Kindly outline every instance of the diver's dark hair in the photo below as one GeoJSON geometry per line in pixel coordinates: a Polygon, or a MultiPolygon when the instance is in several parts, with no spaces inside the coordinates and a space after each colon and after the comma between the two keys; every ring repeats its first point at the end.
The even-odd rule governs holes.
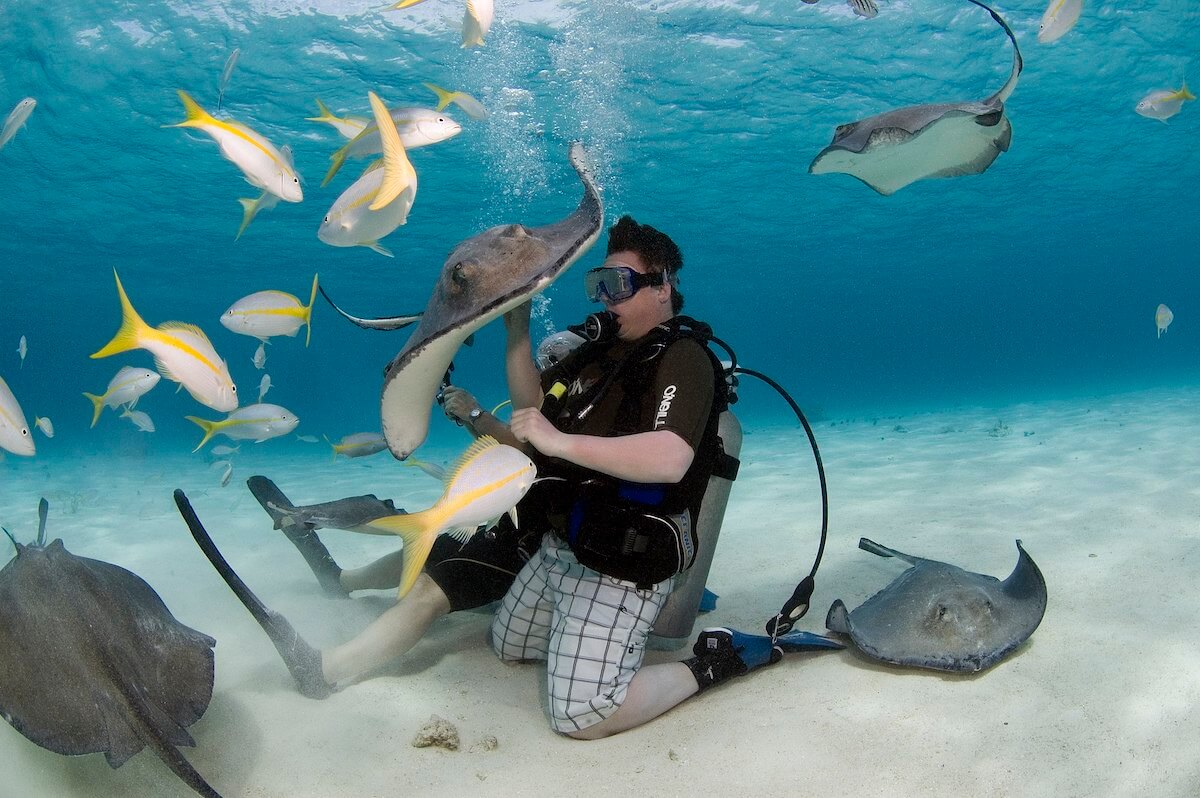
{"type": "Polygon", "coordinates": [[[682,310],[684,299],[678,288],[677,272],[683,267],[682,255],[679,248],[669,236],[653,227],[636,222],[631,216],[624,215],[609,230],[607,254],[625,251],[635,252],[640,255],[651,273],[663,273],[672,288],[672,312],[678,315],[682,310]]]}

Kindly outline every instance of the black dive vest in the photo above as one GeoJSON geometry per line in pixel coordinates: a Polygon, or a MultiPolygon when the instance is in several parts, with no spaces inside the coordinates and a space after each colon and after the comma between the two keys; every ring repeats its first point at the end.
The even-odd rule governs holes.
{"type": "MultiPolygon", "coordinates": [[[[637,420],[636,428],[645,429],[640,417],[645,387],[651,383],[668,347],[684,337],[700,343],[713,367],[714,392],[708,419],[691,467],[680,482],[671,485],[628,482],[558,459],[535,456],[540,480],[520,506],[522,523],[543,524],[569,543],[580,562],[600,572],[648,586],[689,568],[702,541],[697,541],[696,526],[700,505],[713,473],[732,479],[736,476],[738,461],[725,453],[718,433],[719,417],[729,406],[729,386],[723,365],[707,345],[712,335],[710,326],[680,315],[655,328],[606,373],[594,388],[572,404],[571,415],[561,418],[557,402],[545,402],[542,409],[561,431],[578,432],[583,422],[579,417],[601,402],[614,384],[620,383],[623,395],[616,417],[637,420]]],[[[609,351],[610,343],[586,342],[551,373],[552,379],[569,385],[586,366],[609,351]]]]}

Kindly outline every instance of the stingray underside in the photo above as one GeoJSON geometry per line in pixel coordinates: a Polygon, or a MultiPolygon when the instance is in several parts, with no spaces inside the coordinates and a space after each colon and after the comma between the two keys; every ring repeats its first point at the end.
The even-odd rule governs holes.
{"type": "Polygon", "coordinates": [[[875,659],[898,665],[956,672],[977,672],[996,664],[1032,635],[1044,615],[1047,599],[1046,584],[1040,571],[1018,542],[1019,560],[1011,575],[1004,581],[933,560],[911,558],[915,564],[856,609],[849,612],[839,599],[831,607],[825,624],[832,630],[847,635],[864,654],[875,659]]]}
{"type": "Polygon", "coordinates": [[[812,174],[837,173],[851,174],[883,195],[889,195],[917,180],[983,173],[1011,144],[1011,127],[1001,104],[993,102],[928,105],[903,108],[840,127],[832,143],[817,155],[808,169],[812,174]]]}

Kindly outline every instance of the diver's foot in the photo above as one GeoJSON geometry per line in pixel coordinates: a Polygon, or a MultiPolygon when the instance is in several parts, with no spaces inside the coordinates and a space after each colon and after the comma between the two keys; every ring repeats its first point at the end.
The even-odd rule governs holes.
{"type": "Polygon", "coordinates": [[[696,679],[701,692],[732,677],[744,675],[751,670],[778,662],[783,656],[783,650],[772,643],[771,638],[758,635],[752,635],[725,628],[712,628],[702,631],[693,647],[694,657],[684,661],[696,679]]]}
{"type": "Polygon", "coordinates": [[[314,526],[301,521],[290,511],[296,508],[271,480],[256,474],[246,481],[251,492],[274,521],[275,528],[282,531],[297,549],[311,569],[325,593],[332,597],[347,598],[350,594],[341,584],[341,570],[318,535],[314,526]]]}
{"type": "Polygon", "coordinates": [[[335,691],[335,686],[325,680],[322,667],[322,653],[302,638],[284,616],[274,611],[268,611],[269,619],[264,627],[296,683],[300,694],[313,699],[325,699],[335,691]]]}

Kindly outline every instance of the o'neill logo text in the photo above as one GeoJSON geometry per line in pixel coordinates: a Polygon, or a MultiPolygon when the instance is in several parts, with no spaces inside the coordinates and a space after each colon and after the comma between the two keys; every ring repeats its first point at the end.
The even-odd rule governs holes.
{"type": "Polygon", "coordinates": [[[663,392],[663,396],[657,411],[653,428],[657,429],[664,424],[672,402],[677,390],[676,386],[673,384],[666,387],[663,392]]]}

